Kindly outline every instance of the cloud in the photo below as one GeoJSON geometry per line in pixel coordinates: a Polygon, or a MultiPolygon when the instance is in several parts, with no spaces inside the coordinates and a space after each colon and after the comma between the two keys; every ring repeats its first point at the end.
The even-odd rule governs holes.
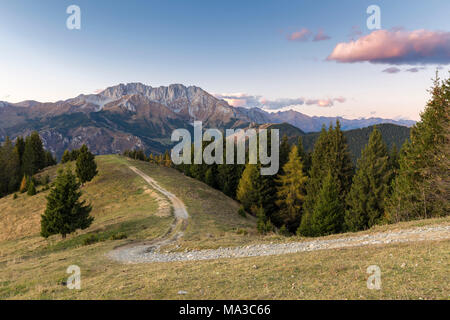
{"type": "Polygon", "coordinates": [[[315,105],[321,107],[331,107],[336,103],[334,102],[344,103],[346,100],[347,99],[343,97],[339,97],[337,98],[317,99],[312,99],[306,100],[305,104],[308,105],[315,105]]]}
{"type": "Polygon", "coordinates": [[[309,29],[305,28],[303,28],[299,31],[294,32],[288,36],[288,40],[293,41],[305,41],[309,40],[309,39],[312,34],[312,33],[309,29]]]}
{"type": "Polygon", "coordinates": [[[315,36],[314,35],[313,41],[322,41],[331,39],[331,37],[325,34],[323,30],[321,28],[315,36]]]}
{"type": "Polygon", "coordinates": [[[393,74],[401,72],[401,69],[400,69],[396,67],[390,67],[388,68],[383,70],[382,72],[386,73],[393,74]]]}
{"type": "Polygon", "coordinates": [[[420,71],[421,70],[427,69],[423,67],[414,67],[412,68],[406,69],[405,71],[407,72],[416,73],[420,71]]]}
{"type": "Polygon", "coordinates": [[[302,105],[305,103],[303,98],[291,99],[284,99],[268,100],[263,98],[260,101],[262,108],[266,109],[275,110],[294,105],[302,105]]]}
{"type": "Polygon", "coordinates": [[[407,64],[411,65],[422,64],[450,64],[450,32],[432,31],[424,30],[406,31],[399,28],[394,30],[377,30],[354,41],[338,43],[326,60],[344,63],[350,63],[367,61],[371,63],[381,63],[398,65],[407,64]]]}
{"type": "MultiPolygon", "coordinates": [[[[302,28],[300,31],[296,31],[288,35],[288,40],[293,41],[297,41],[302,42],[309,41],[313,33],[312,31],[306,28],[302,28]]],[[[325,33],[323,29],[319,29],[319,30],[314,36],[312,40],[313,42],[328,40],[332,38],[326,34],[325,33]]]]}
{"type": "Polygon", "coordinates": [[[267,110],[275,110],[282,109],[286,107],[297,105],[315,105],[321,107],[330,107],[334,105],[334,103],[344,103],[347,99],[341,96],[336,98],[318,99],[292,98],[271,99],[267,99],[262,97],[263,96],[250,95],[243,93],[229,93],[227,94],[213,94],[216,98],[224,100],[230,105],[234,107],[241,107],[252,108],[256,107],[267,110]]]}

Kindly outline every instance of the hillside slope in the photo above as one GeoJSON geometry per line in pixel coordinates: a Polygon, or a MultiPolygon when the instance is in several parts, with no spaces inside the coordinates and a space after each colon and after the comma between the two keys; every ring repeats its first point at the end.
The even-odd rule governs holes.
{"type": "MultiPolygon", "coordinates": [[[[348,298],[448,298],[447,282],[450,240],[442,240],[402,243],[285,254],[278,256],[254,257],[220,260],[129,265],[112,261],[107,255],[112,249],[126,245],[130,246],[164,237],[174,220],[168,200],[128,167],[133,166],[152,178],[163,188],[174,194],[183,201],[189,214],[188,224],[182,238],[175,243],[162,248],[163,252],[189,252],[200,249],[215,249],[239,246],[244,247],[262,243],[283,243],[308,239],[288,238],[276,235],[260,236],[255,233],[255,221],[252,217],[243,218],[237,214],[238,204],[217,191],[174,170],[116,156],[98,156],[99,175],[84,186],[85,197],[92,202],[95,221],[89,229],[75,233],[63,241],[58,235],[45,240],[39,236],[39,220],[45,206],[45,196],[49,191],[40,191],[34,198],[21,193],[15,201],[12,196],[0,199],[0,299],[156,299],[199,298],[221,299],[348,298]],[[383,273],[383,291],[371,291],[366,288],[366,267],[373,264],[379,265],[383,273]],[[64,284],[68,276],[66,270],[72,264],[81,268],[82,290],[69,290],[64,284]],[[111,240],[124,233],[128,239],[111,240]],[[187,291],[186,295],[177,295],[179,290],[187,291]],[[98,242],[92,241],[93,235],[98,242]]],[[[354,235],[364,236],[379,232],[408,229],[412,227],[449,225],[449,218],[423,221],[417,221],[381,227],[354,235]]],[[[51,167],[43,173],[54,177],[57,167],[51,167]]],[[[323,239],[338,239],[349,235],[334,235],[323,239]]]]}

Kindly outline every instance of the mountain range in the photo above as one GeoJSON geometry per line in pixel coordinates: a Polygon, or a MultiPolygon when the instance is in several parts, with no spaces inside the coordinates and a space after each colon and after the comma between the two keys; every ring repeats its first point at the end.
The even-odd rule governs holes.
{"type": "Polygon", "coordinates": [[[73,149],[85,144],[97,154],[119,153],[126,149],[142,148],[150,152],[162,152],[171,146],[170,136],[173,130],[179,128],[191,130],[193,121],[203,121],[203,128],[244,128],[258,124],[278,124],[287,123],[306,133],[319,131],[323,125],[328,125],[339,119],[344,131],[384,123],[388,123],[404,126],[411,126],[415,122],[407,120],[395,120],[375,118],[351,120],[337,117],[310,117],[294,110],[270,113],[258,108],[231,107],[226,101],[218,99],[199,87],[174,84],[168,86],[153,87],[138,83],[128,83],[110,87],[97,94],[81,95],[67,100],[48,103],[28,100],[18,103],[0,102],[0,141],[9,136],[13,139],[20,135],[27,135],[35,129],[39,132],[46,148],[53,152],[59,157],[65,149],[73,149]]]}

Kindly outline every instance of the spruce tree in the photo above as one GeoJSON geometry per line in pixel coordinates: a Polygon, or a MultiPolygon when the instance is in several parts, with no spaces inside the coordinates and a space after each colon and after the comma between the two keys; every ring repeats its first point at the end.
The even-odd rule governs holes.
{"type": "Polygon", "coordinates": [[[367,146],[363,149],[361,158],[358,161],[358,168],[353,180],[352,186],[347,198],[348,209],[345,216],[345,221],[347,229],[351,231],[355,231],[367,229],[380,222],[383,216],[385,207],[385,199],[388,194],[392,172],[390,168],[389,158],[386,146],[382,139],[380,131],[375,127],[370,136],[367,146]]]}
{"type": "MultiPolygon", "coordinates": [[[[304,210],[300,227],[304,234],[308,233],[307,229],[310,227],[311,218],[323,183],[329,171],[336,180],[338,193],[342,203],[345,203],[345,198],[350,188],[353,171],[353,165],[350,156],[345,138],[340,128],[340,123],[338,120],[334,129],[330,124],[328,131],[323,126],[319,136],[315,144],[311,159],[311,166],[308,183],[306,188],[307,192],[304,204],[304,210]]],[[[345,210],[345,206],[342,206],[342,210],[345,210]]]]}
{"type": "Polygon", "coordinates": [[[64,239],[67,235],[79,229],[87,229],[91,224],[94,218],[89,215],[92,209],[91,205],[86,205],[86,201],[80,201],[81,194],[80,188],[80,184],[77,180],[70,167],[67,167],[64,172],[61,168],[58,172],[58,175],[56,179],[54,188],[51,189],[50,193],[47,197],[47,204],[45,212],[41,217],[41,235],[46,238],[55,234],[61,234],[64,239]]]}
{"type": "Polygon", "coordinates": [[[78,157],[76,161],[76,172],[77,176],[82,184],[91,181],[98,173],[97,169],[97,165],[95,161],[95,157],[88,149],[86,145],[83,145],[79,151],[78,157]]]}
{"type": "Polygon", "coordinates": [[[450,172],[449,155],[450,133],[450,78],[441,82],[437,75],[431,92],[432,96],[421,116],[421,120],[412,127],[410,137],[410,142],[404,145],[400,154],[398,175],[393,182],[393,192],[388,202],[387,211],[389,220],[393,222],[418,218],[427,218],[448,215],[450,211],[450,172]]]}
{"type": "Polygon", "coordinates": [[[6,140],[0,148],[0,196],[16,191],[19,186],[20,178],[20,159],[19,154],[17,150],[12,143],[8,136],[6,140]]]}
{"type": "Polygon", "coordinates": [[[23,172],[28,175],[31,176],[37,172],[45,167],[45,153],[42,142],[38,133],[35,130],[30,136],[26,138],[25,143],[25,147],[23,155],[23,172]]]}
{"type": "Polygon", "coordinates": [[[280,218],[281,222],[280,224],[285,226],[291,232],[295,232],[300,223],[304,198],[304,189],[307,178],[303,172],[303,165],[298,153],[298,148],[294,145],[289,155],[289,159],[283,168],[283,173],[278,180],[279,185],[277,193],[277,200],[276,202],[280,209],[278,214],[280,218]]]}
{"type": "Polygon", "coordinates": [[[323,236],[341,232],[344,219],[344,208],[339,191],[339,182],[336,176],[334,178],[330,170],[324,180],[315,205],[312,215],[311,214],[310,228],[306,230],[303,234],[307,236],[323,236]]]}

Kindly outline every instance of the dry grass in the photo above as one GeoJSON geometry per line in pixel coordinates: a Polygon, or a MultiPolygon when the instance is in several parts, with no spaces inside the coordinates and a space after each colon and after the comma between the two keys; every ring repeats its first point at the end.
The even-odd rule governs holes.
{"type": "MultiPolygon", "coordinates": [[[[189,224],[181,243],[181,249],[209,248],[247,244],[258,242],[299,241],[297,237],[289,238],[273,235],[262,237],[255,233],[255,222],[253,218],[242,218],[237,214],[238,204],[202,183],[186,177],[173,170],[114,156],[97,157],[100,175],[84,187],[85,197],[93,203],[95,222],[89,229],[72,235],[63,241],[57,235],[46,241],[39,236],[39,217],[45,206],[45,191],[33,197],[22,195],[14,201],[11,196],[0,200],[0,226],[2,233],[0,240],[0,298],[5,299],[376,299],[449,299],[448,279],[450,240],[317,251],[276,256],[191,262],[124,265],[109,260],[104,254],[119,244],[158,237],[168,230],[173,218],[159,212],[166,209],[165,198],[148,187],[143,180],[126,167],[129,162],[151,176],[166,189],[174,193],[184,201],[190,215],[189,224]],[[81,267],[82,291],[70,290],[61,283],[67,279],[66,268],[74,264],[81,267]],[[374,264],[380,266],[382,273],[382,291],[368,290],[366,268],[374,264]],[[87,246],[82,245],[82,240],[89,234],[101,235],[104,241],[87,246]],[[127,233],[129,240],[111,241],[106,237],[119,231],[127,233]],[[177,295],[180,289],[189,293],[184,296],[177,295]],[[243,234],[238,230],[248,230],[247,235],[243,234]]],[[[449,218],[411,222],[388,226],[382,226],[358,234],[407,228],[426,225],[450,224],[449,218]]],[[[326,238],[335,238],[343,235],[335,235],[326,238]]]]}

